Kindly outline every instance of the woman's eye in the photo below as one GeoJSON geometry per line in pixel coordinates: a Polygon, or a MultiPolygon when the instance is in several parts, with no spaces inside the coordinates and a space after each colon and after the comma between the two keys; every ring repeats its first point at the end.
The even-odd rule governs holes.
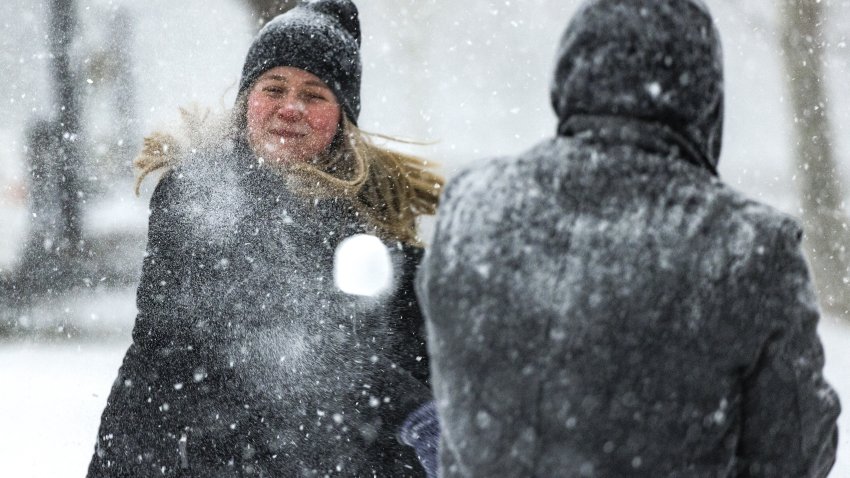
{"type": "Polygon", "coordinates": [[[304,94],[304,97],[311,101],[322,101],[326,100],[325,96],[321,94],[312,92],[308,92],[304,94]]]}
{"type": "Polygon", "coordinates": [[[262,90],[268,93],[278,95],[276,94],[281,94],[284,92],[282,88],[274,86],[267,86],[262,90]]]}

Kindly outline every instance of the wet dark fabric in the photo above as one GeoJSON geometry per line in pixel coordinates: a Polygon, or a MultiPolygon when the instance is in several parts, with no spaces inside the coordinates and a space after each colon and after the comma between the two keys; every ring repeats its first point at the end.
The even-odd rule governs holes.
{"type": "Polygon", "coordinates": [[[822,375],[824,355],[816,330],[819,313],[808,269],[800,247],[801,229],[794,219],[749,199],[722,183],[714,174],[719,146],[710,132],[720,129],[721,85],[697,82],[686,88],[668,85],[664,79],[721,77],[702,67],[716,62],[716,34],[702,6],[683,0],[614,2],[603,0],[587,2],[568,29],[552,93],[562,133],[518,156],[488,161],[458,173],[444,191],[434,239],[418,273],[417,288],[426,317],[433,386],[441,424],[440,477],[826,477],[835,459],[839,400],[822,375]],[[670,102],[660,103],[634,89],[634,75],[641,81],[659,78],[662,99],[670,91],[670,102]],[[674,54],[668,71],[664,55],[689,42],[691,59],[682,64],[674,54]],[[607,80],[592,67],[596,59],[602,65],[623,60],[622,69],[606,69],[607,80]],[[620,50],[633,51],[638,59],[660,58],[639,64],[618,55],[620,50]]]}
{"type": "Polygon", "coordinates": [[[396,271],[396,290],[377,298],[350,297],[334,288],[332,274],[333,252],[341,239],[364,230],[347,203],[334,199],[306,200],[292,193],[283,177],[263,167],[250,166],[251,159],[233,149],[200,152],[163,178],[152,197],[148,248],[137,298],[139,312],[130,346],[103,413],[88,477],[145,476],[225,477],[230,476],[294,477],[323,476],[425,476],[414,453],[395,438],[404,418],[430,397],[422,320],[412,288],[413,275],[422,250],[390,244],[396,271]]]}
{"type": "Polygon", "coordinates": [[[354,3],[349,0],[315,0],[303,4],[276,17],[263,27],[250,46],[243,68],[239,89],[240,93],[247,91],[262,73],[278,66],[294,67],[310,72],[325,82],[335,94],[346,115],[353,124],[357,123],[360,110],[360,93],[362,70],[360,51],[361,36],[358,11],[354,3]]]}

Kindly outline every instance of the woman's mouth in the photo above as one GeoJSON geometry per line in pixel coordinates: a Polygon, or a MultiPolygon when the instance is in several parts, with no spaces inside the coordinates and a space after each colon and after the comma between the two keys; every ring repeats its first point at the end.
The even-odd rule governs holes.
{"type": "Polygon", "coordinates": [[[276,136],[286,139],[291,139],[295,138],[304,137],[310,133],[304,129],[284,128],[280,129],[274,129],[270,130],[270,133],[276,136]]]}

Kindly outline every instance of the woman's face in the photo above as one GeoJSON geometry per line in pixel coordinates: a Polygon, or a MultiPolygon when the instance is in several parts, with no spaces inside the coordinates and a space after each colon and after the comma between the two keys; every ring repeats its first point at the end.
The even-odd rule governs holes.
{"type": "Polygon", "coordinates": [[[332,142],[341,119],[341,109],[333,92],[316,76],[303,70],[291,67],[275,67],[261,75],[250,90],[247,100],[247,117],[248,139],[255,153],[266,160],[287,164],[307,161],[324,151],[332,142]]]}

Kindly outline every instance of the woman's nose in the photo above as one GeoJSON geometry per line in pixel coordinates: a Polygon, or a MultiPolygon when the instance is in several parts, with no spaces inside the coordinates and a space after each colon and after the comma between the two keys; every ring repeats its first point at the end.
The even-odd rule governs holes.
{"type": "Polygon", "coordinates": [[[305,110],[303,102],[296,98],[288,96],[284,100],[278,109],[278,115],[281,119],[290,120],[292,121],[301,119],[305,110]]]}

